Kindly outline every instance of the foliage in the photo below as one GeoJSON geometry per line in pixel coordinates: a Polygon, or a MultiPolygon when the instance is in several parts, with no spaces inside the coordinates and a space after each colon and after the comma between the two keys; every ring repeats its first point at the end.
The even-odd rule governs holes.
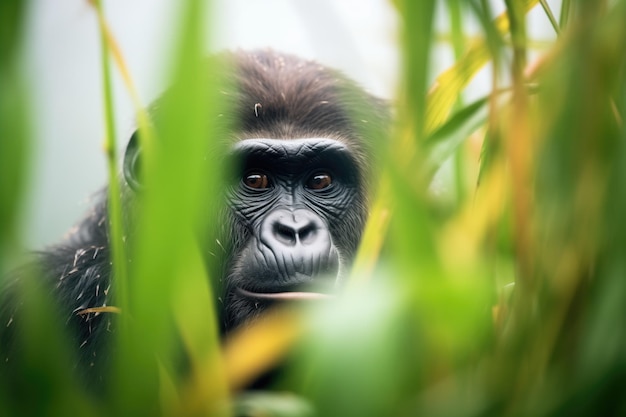
{"type": "MultiPolygon", "coordinates": [[[[144,173],[149,184],[134,247],[126,248],[120,231],[116,238],[116,262],[131,254],[130,271],[117,270],[120,313],[117,356],[106,404],[88,398],[79,384],[62,371],[70,359],[49,311],[48,300],[31,285],[24,285],[30,325],[25,344],[31,359],[20,378],[29,388],[29,399],[13,396],[4,375],[0,381],[1,415],[227,415],[242,412],[258,415],[382,416],[625,415],[626,405],[621,392],[626,383],[626,278],[626,134],[623,124],[626,106],[626,0],[563,0],[558,22],[550,1],[506,0],[506,13],[494,18],[486,0],[446,0],[456,63],[428,87],[430,58],[437,41],[434,31],[436,0],[395,0],[403,29],[399,38],[403,59],[392,139],[376,151],[383,156],[376,199],[347,290],[333,302],[277,311],[219,346],[211,282],[192,230],[204,229],[215,185],[205,179],[218,176],[219,167],[207,167],[186,155],[204,154],[209,129],[202,117],[218,100],[205,95],[211,80],[202,72],[203,1],[181,1],[183,23],[172,69],[174,91],[163,105],[165,118],[156,147],[149,152],[144,173]],[[531,62],[525,16],[532,7],[540,7],[558,31],[558,39],[531,62]],[[492,90],[485,98],[467,104],[461,96],[470,79],[488,62],[493,66],[492,90]],[[289,363],[276,382],[277,391],[243,395],[237,390],[280,361],[289,363]],[[176,374],[176,339],[190,356],[189,376],[176,374]],[[449,168],[445,193],[433,195],[428,188],[434,173],[449,168]],[[481,39],[466,37],[462,17],[471,15],[480,23],[481,39]],[[149,364],[156,355],[160,363],[157,376],[149,364]]],[[[26,99],[15,65],[23,7],[18,1],[0,5],[0,62],[0,271],[11,255],[10,246],[18,241],[15,224],[27,166],[28,130],[26,99]]],[[[116,68],[124,73],[131,93],[134,89],[100,6],[95,2],[103,35],[103,65],[112,53],[116,68]]],[[[112,182],[116,178],[115,143],[108,129],[112,182]]],[[[138,104],[144,140],[151,142],[153,132],[138,104]]],[[[120,212],[110,227],[122,229],[120,212]]]]}

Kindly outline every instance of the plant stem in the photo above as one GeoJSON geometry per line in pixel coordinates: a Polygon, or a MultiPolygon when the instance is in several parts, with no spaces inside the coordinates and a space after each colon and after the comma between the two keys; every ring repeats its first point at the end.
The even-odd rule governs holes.
{"type": "MultiPolygon", "coordinates": [[[[111,259],[116,292],[116,301],[124,312],[127,306],[127,261],[124,240],[124,234],[122,218],[120,187],[118,178],[117,151],[115,131],[115,122],[113,110],[113,96],[111,84],[111,78],[109,56],[109,47],[106,34],[106,27],[101,0],[94,0],[93,4],[98,17],[101,41],[101,54],[105,126],[106,134],[103,146],[107,161],[109,180],[108,195],[109,242],[111,249],[111,259]]],[[[122,326],[126,322],[125,315],[121,315],[122,326]]]]}
{"type": "Polygon", "coordinates": [[[544,11],[555,31],[558,35],[560,32],[560,27],[549,5],[546,0],[540,0],[540,3],[544,11]]]}
{"type": "MultiPolygon", "coordinates": [[[[455,58],[455,62],[459,60],[463,54],[464,50],[464,36],[461,1],[457,0],[447,0],[448,10],[450,17],[451,39],[455,58]]],[[[465,200],[464,175],[464,156],[463,147],[459,147],[454,156],[454,182],[455,188],[456,204],[459,205],[465,200]]],[[[460,94],[457,100],[457,108],[463,107],[463,100],[460,94]]]]}
{"type": "Polygon", "coordinates": [[[571,7],[571,1],[569,0],[563,0],[562,2],[560,15],[560,19],[559,23],[561,28],[565,27],[567,24],[569,19],[571,7]]]}

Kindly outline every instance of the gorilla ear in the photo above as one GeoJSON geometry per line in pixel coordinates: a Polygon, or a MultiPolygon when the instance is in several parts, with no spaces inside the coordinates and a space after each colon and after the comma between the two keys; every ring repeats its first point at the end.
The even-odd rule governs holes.
{"type": "Polygon", "coordinates": [[[138,129],[131,137],[127,146],[126,149],[123,162],[123,174],[126,182],[133,191],[139,191],[144,187],[140,180],[141,160],[141,152],[139,134],[138,129]]]}

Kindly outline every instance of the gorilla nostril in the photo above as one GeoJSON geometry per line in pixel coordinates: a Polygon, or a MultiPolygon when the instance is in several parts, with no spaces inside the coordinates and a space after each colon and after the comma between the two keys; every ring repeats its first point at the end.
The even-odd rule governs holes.
{"type": "Polygon", "coordinates": [[[306,244],[308,244],[314,242],[316,238],[316,228],[314,223],[309,223],[303,227],[298,231],[298,235],[301,243],[306,244]]]}
{"type": "Polygon", "coordinates": [[[277,221],[274,225],[274,235],[278,241],[286,245],[290,246],[294,246],[297,242],[297,232],[291,227],[277,221]]]}

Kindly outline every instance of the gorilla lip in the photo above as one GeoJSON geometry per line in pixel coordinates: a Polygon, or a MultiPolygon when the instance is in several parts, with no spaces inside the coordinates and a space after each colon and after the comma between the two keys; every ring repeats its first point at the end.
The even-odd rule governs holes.
{"type": "Polygon", "coordinates": [[[306,292],[298,291],[288,292],[262,293],[252,292],[239,287],[237,287],[237,291],[239,294],[249,298],[268,300],[317,300],[334,298],[332,295],[315,292],[306,292]]]}

